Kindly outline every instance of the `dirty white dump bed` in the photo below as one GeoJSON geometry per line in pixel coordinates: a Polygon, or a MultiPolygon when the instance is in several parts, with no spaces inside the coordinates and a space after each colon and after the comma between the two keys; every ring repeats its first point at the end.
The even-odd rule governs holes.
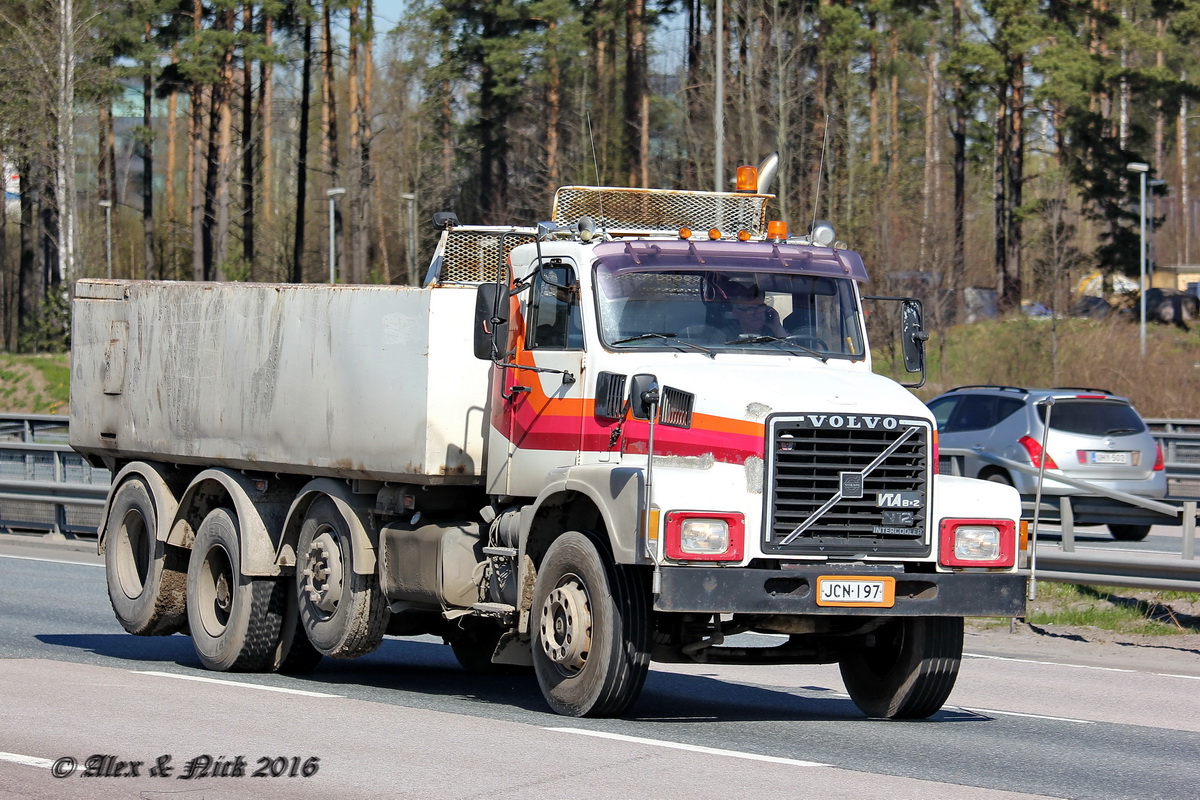
{"type": "Polygon", "coordinates": [[[437,288],[87,280],[77,283],[73,317],[70,438],[74,449],[109,461],[139,459],[226,466],[253,470],[426,483],[471,483],[483,481],[488,363],[472,356],[473,286],[437,288]]]}

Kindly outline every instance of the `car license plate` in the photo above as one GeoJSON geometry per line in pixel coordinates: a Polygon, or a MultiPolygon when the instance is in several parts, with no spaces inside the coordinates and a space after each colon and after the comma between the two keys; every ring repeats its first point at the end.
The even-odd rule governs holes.
{"type": "Polygon", "coordinates": [[[894,607],[895,589],[895,578],[888,576],[859,577],[849,576],[819,576],[817,580],[817,605],[829,607],[894,607]]]}
{"type": "Polygon", "coordinates": [[[1129,452],[1121,451],[1090,451],[1090,462],[1094,464],[1115,464],[1124,465],[1128,464],[1130,460],[1130,456],[1129,452]]]}

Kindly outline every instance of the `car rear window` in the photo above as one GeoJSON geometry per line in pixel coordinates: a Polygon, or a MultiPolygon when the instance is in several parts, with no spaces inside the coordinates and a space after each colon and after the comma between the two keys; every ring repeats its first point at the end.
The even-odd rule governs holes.
{"type": "MultiPolygon", "coordinates": [[[[1071,433],[1100,436],[1111,435],[1124,435],[1140,433],[1146,430],[1146,426],[1135,410],[1127,404],[1109,401],[1065,400],[1060,399],[1055,402],[1051,416],[1051,429],[1071,433]]],[[[1044,423],[1046,416],[1046,407],[1038,406],[1039,417],[1044,423]]]]}

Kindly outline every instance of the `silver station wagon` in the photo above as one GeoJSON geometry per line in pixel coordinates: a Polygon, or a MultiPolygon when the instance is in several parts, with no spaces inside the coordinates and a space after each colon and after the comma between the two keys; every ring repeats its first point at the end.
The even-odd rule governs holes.
{"type": "MultiPolygon", "coordinates": [[[[1087,495],[1087,490],[1052,480],[1056,474],[1087,482],[1103,488],[1148,497],[1163,497],[1168,489],[1161,450],[1129,400],[1099,389],[1083,388],[1031,389],[1007,386],[977,385],[954,388],[926,403],[936,418],[939,432],[939,446],[995,455],[1037,469],[1046,456],[1043,495],[1087,495]],[[1038,402],[1048,397],[1054,397],[1044,455],[1041,447],[1048,408],[1038,402]]],[[[1036,492],[1037,476],[991,463],[977,456],[963,458],[963,475],[1014,485],[1022,495],[1031,496],[1036,492]]],[[[1109,524],[1110,533],[1119,540],[1140,540],[1147,535],[1150,525],[1109,524]]]]}

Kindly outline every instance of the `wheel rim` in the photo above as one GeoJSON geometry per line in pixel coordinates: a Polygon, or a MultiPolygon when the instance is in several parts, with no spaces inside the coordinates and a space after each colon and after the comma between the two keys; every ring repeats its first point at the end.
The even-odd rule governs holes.
{"type": "Polygon", "coordinates": [[[540,640],[543,651],[549,660],[565,675],[570,676],[578,673],[585,665],[592,643],[592,617],[590,600],[586,587],[577,575],[565,575],[557,586],[550,592],[542,606],[540,617],[540,640]]]}
{"type": "Polygon", "coordinates": [[[224,633],[232,612],[235,580],[231,560],[226,550],[221,545],[213,545],[205,555],[198,583],[197,601],[200,619],[206,633],[215,638],[224,633]]]}
{"type": "Polygon", "coordinates": [[[128,598],[135,599],[142,594],[149,571],[151,559],[151,545],[144,516],[135,509],[130,509],[125,515],[118,529],[117,540],[113,545],[118,548],[116,563],[120,587],[128,598]]]}
{"type": "Polygon", "coordinates": [[[303,591],[312,607],[317,610],[326,618],[334,614],[341,599],[344,583],[343,563],[335,530],[324,526],[313,539],[305,556],[305,562],[303,591]]]}

